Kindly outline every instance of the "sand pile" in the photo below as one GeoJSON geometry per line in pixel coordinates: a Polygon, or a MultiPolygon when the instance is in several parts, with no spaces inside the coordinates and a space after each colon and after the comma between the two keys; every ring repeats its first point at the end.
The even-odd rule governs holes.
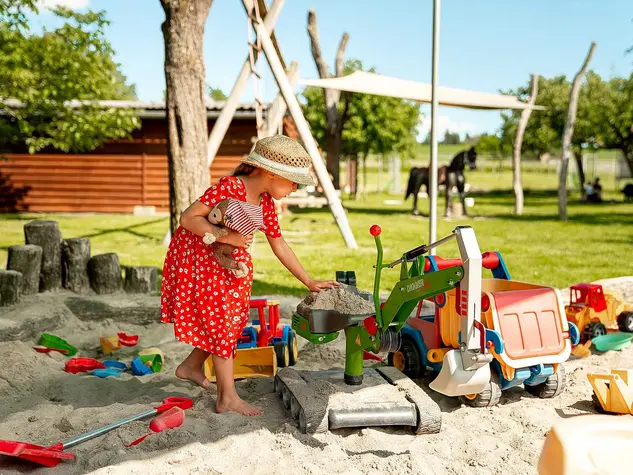
{"type": "MultiPolygon", "coordinates": [[[[298,304],[297,309],[298,314],[308,318],[311,310],[335,310],[343,314],[356,315],[370,314],[374,312],[374,302],[370,299],[366,299],[357,294],[351,286],[343,285],[331,289],[327,289],[317,293],[311,293],[305,297],[303,301],[298,304]]],[[[362,294],[369,296],[366,292],[362,294]]]]}
{"type": "MultiPolygon", "coordinates": [[[[591,401],[592,389],[586,378],[586,372],[608,372],[609,368],[633,368],[633,345],[622,351],[599,353],[566,362],[567,387],[559,397],[543,400],[531,396],[520,387],[503,392],[499,406],[487,410],[462,406],[456,398],[444,397],[429,390],[442,409],[442,431],[437,435],[416,437],[400,429],[345,429],[312,436],[302,434],[274,391],[270,378],[238,381],[235,387],[245,400],[263,409],[264,415],[251,418],[230,414],[214,414],[215,390],[206,391],[174,377],[175,366],[190,352],[190,347],[174,340],[172,326],[153,322],[122,321],[104,317],[99,320],[79,319],[66,309],[61,323],[46,330],[68,340],[80,349],[80,355],[104,358],[97,350],[99,336],[113,335],[118,331],[140,335],[139,347],[157,346],[166,354],[164,372],[141,377],[126,375],[105,380],[86,374],[73,375],[62,371],[66,357],[55,353],[41,354],[34,351],[35,336],[22,336],[20,341],[0,341],[0,438],[44,445],[55,443],[153,407],[166,397],[175,395],[192,397],[195,406],[186,411],[185,421],[179,428],[150,436],[138,446],[126,448],[126,444],[148,432],[149,420],[136,422],[72,448],[78,459],[73,463],[64,463],[55,468],[39,468],[18,459],[0,457],[0,474],[101,475],[162,475],[258,473],[263,474],[291,473],[299,475],[332,473],[359,474],[387,474],[534,475],[544,439],[552,425],[566,418],[595,412],[591,401]]],[[[321,370],[344,366],[345,338],[341,336],[327,345],[311,345],[299,337],[299,359],[296,369],[321,370]]],[[[134,353],[133,347],[117,351],[111,358],[128,361],[134,353]]],[[[289,324],[289,310],[294,306],[283,304],[282,321],[289,324]]],[[[427,390],[431,377],[417,382],[427,390]]],[[[334,302],[337,292],[327,291],[318,296],[331,295],[334,302]]],[[[633,291],[633,277],[623,287],[633,291]]]]}

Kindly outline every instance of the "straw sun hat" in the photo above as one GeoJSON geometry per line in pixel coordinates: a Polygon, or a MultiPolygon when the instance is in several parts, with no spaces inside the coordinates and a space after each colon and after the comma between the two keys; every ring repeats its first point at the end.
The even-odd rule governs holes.
{"type": "Polygon", "coordinates": [[[308,185],[316,185],[310,173],[311,158],[301,144],[294,140],[283,135],[274,135],[272,136],[263,138],[257,141],[253,150],[242,162],[263,169],[294,182],[299,184],[308,185]]]}

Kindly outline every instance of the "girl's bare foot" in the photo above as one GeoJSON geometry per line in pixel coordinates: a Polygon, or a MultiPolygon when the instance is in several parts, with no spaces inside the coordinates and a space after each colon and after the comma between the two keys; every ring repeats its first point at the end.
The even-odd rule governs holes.
{"type": "Polygon", "coordinates": [[[186,365],[184,361],[177,368],[175,372],[176,375],[179,379],[188,380],[198,385],[204,389],[209,389],[210,381],[206,377],[202,369],[198,367],[194,367],[186,365]]]}
{"type": "Polygon", "coordinates": [[[218,396],[218,399],[216,403],[216,413],[235,412],[245,416],[254,416],[263,414],[263,411],[255,407],[248,404],[244,401],[235,393],[232,397],[224,397],[218,396]]]}

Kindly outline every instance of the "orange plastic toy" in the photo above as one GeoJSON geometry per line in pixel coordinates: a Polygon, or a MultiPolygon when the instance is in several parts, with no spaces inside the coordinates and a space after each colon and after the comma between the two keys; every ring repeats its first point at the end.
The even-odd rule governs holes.
{"type": "Polygon", "coordinates": [[[565,307],[566,318],[578,326],[582,342],[591,339],[607,334],[608,329],[618,331],[633,332],[633,305],[624,302],[621,296],[615,291],[605,292],[600,284],[581,283],[570,287],[570,304],[565,307]]]}
{"type": "Polygon", "coordinates": [[[613,369],[610,374],[598,373],[588,373],[587,377],[594,390],[594,397],[599,410],[615,413],[626,414],[633,414],[633,370],[621,369],[613,369]]]}

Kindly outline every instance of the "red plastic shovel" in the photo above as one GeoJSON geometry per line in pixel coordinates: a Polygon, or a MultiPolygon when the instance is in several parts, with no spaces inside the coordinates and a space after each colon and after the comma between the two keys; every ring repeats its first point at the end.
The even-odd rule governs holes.
{"type": "Polygon", "coordinates": [[[120,420],[111,424],[77,436],[64,442],[59,443],[49,447],[44,447],[17,441],[12,441],[0,440],[0,455],[11,456],[28,460],[49,467],[54,467],[63,459],[74,459],[76,455],[62,451],[75,446],[85,441],[93,439],[121,426],[131,422],[152,416],[156,414],[163,413],[173,408],[178,408],[182,410],[193,407],[193,402],[190,398],[176,397],[168,397],[162,401],[162,405],[156,407],[150,410],[120,420]]]}
{"type": "Polygon", "coordinates": [[[144,440],[145,438],[153,433],[157,433],[167,429],[173,429],[182,425],[185,415],[184,411],[179,407],[174,407],[155,417],[149,424],[149,429],[153,431],[148,433],[127,445],[125,447],[130,447],[138,444],[144,440]]]}

